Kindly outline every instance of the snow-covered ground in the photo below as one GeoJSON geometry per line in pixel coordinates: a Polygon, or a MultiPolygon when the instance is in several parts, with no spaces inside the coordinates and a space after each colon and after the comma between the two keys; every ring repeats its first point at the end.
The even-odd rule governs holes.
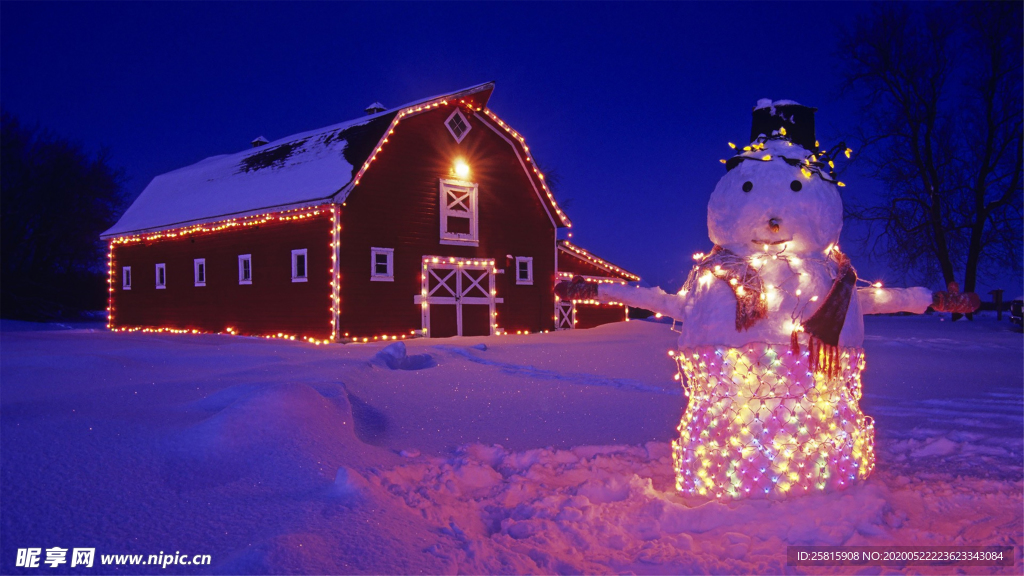
{"type": "MultiPolygon", "coordinates": [[[[786,567],[786,545],[1013,545],[1017,556],[1015,568],[971,567],[969,573],[1021,573],[1024,406],[1024,338],[990,316],[957,323],[930,315],[913,317],[868,317],[864,412],[877,418],[878,464],[872,478],[844,492],[775,502],[708,503],[675,494],[669,448],[684,402],[667,352],[677,339],[666,324],[637,321],[588,330],[541,335],[411,341],[401,344],[311,346],[303,343],[221,336],[111,334],[97,327],[65,327],[3,322],[0,338],[1,573],[124,572],[229,573],[769,573],[838,571],[786,567]],[[17,568],[18,548],[55,548],[96,547],[95,568],[17,568]],[[101,554],[211,554],[212,566],[99,566],[101,554]]],[[[950,573],[952,568],[912,567],[906,571],[950,573]]]]}

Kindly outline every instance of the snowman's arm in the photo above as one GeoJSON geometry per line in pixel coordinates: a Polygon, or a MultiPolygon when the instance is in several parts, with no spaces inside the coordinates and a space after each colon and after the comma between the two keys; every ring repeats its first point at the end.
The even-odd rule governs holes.
{"type": "Polygon", "coordinates": [[[915,287],[903,289],[895,288],[870,287],[858,289],[858,296],[862,313],[867,314],[880,314],[900,312],[923,313],[933,303],[933,296],[931,290],[921,287],[915,287]]]}
{"type": "Polygon", "coordinates": [[[597,300],[604,302],[620,302],[629,306],[641,308],[670,317],[677,319],[682,319],[683,298],[676,294],[670,294],[657,287],[649,288],[618,284],[603,283],[598,285],[598,291],[597,300]]]}

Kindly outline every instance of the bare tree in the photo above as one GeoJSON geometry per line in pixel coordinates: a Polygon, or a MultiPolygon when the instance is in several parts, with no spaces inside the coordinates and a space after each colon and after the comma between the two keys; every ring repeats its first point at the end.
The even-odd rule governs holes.
{"type": "Polygon", "coordinates": [[[960,203],[954,209],[955,218],[968,233],[965,290],[974,291],[976,284],[979,265],[983,256],[996,266],[1020,266],[1022,237],[1022,164],[1024,160],[1024,126],[1022,122],[1022,49],[1022,10],[1019,1],[999,4],[968,4],[963,11],[965,24],[970,32],[965,52],[971,64],[965,87],[967,100],[976,104],[967,110],[964,125],[965,154],[958,158],[958,170],[967,178],[960,203]]]}
{"type": "Polygon", "coordinates": [[[1021,6],[1020,2],[930,5],[882,3],[841,32],[838,56],[845,74],[843,89],[861,97],[861,126],[851,139],[858,140],[872,175],[885,183],[886,189],[877,203],[849,202],[848,216],[867,222],[876,253],[883,254],[898,271],[928,282],[941,277],[945,284],[956,280],[961,270],[964,290],[975,291],[979,272],[1003,266],[1020,270],[1022,254],[1022,57],[1021,6]]]}

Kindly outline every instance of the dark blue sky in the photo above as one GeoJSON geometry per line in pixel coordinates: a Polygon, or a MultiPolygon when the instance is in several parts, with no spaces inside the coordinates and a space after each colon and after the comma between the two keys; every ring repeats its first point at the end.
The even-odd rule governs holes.
{"type": "MultiPolygon", "coordinates": [[[[154,176],[209,156],[240,151],[258,134],[272,139],[358,117],[375,99],[391,106],[490,80],[498,83],[489,107],[525,135],[540,165],[560,176],[557,192],[574,222],[574,241],[666,288],[678,288],[691,264],[691,253],[707,250],[706,201],[725,168],[717,161],[730,153],[726,143],[748,140],[751,108],[759,98],[790,99],[818,107],[818,135],[823,144],[833,144],[854,119],[854,103],[838,93],[838,76],[830,61],[838,24],[871,7],[864,3],[407,3],[3,3],[0,7],[0,101],[7,110],[94,148],[106,146],[128,175],[127,191],[134,198],[154,176]]],[[[869,193],[878,185],[854,173],[845,173],[846,194],[869,193]]],[[[870,264],[846,243],[864,277],[887,279],[884,266],[870,264]]]]}

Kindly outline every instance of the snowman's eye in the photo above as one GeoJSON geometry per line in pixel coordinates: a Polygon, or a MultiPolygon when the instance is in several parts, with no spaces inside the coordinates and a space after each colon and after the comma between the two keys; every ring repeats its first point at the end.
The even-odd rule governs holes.
{"type": "Polygon", "coordinates": [[[802,184],[799,180],[795,180],[791,182],[790,186],[793,191],[796,192],[800,191],[802,188],[802,184]]]}
{"type": "Polygon", "coordinates": [[[742,186],[743,191],[745,192],[749,192],[752,190],[753,186],[752,182],[748,181],[746,181],[742,186]]]}

